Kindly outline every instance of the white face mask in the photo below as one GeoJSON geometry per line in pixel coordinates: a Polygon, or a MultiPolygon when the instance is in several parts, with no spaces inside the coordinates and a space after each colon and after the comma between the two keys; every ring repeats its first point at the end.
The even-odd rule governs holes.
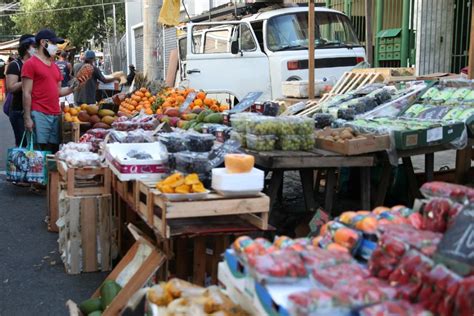
{"type": "Polygon", "coordinates": [[[30,47],[27,52],[28,52],[30,56],[32,56],[36,55],[36,51],[37,52],[36,48],[32,47],[30,47]]]}
{"type": "Polygon", "coordinates": [[[46,49],[51,57],[55,56],[56,53],[58,49],[57,45],[49,43],[48,42],[48,47],[47,45],[46,49]]]}

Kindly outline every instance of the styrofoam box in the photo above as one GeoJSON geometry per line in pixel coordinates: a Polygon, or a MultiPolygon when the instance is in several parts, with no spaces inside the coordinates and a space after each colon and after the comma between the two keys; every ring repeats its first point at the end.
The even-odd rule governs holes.
{"type": "MultiPolygon", "coordinates": [[[[308,90],[308,80],[301,80],[299,81],[282,81],[282,94],[284,97],[299,98],[308,98],[309,93],[308,90]]],[[[330,90],[335,83],[331,80],[323,80],[319,79],[315,81],[315,96],[317,97],[330,90]]]]}
{"type": "Polygon", "coordinates": [[[159,179],[168,172],[167,166],[168,154],[165,147],[159,142],[153,143],[141,143],[123,144],[119,143],[107,144],[105,150],[106,162],[114,173],[121,181],[140,180],[157,180],[159,179]],[[153,159],[136,159],[128,157],[127,154],[132,150],[145,153],[150,155],[153,159]]]}
{"type": "Polygon", "coordinates": [[[226,168],[214,168],[212,171],[212,188],[220,194],[224,196],[247,196],[256,195],[261,192],[264,186],[264,172],[254,167],[250,173],[228,173],[226,168]]]}

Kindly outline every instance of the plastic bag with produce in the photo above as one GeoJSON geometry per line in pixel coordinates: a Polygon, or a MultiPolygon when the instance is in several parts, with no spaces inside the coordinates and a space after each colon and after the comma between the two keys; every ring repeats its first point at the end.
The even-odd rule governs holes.
{"type": "Polygon", "coordinates": [[[389,276],[394,270],[399,263],[401,259],[405,252],[409,250],[409,246],[400,240],[386,234],[383,234],[379,239],[377,248],[373,252],[369,260],[368,265],[370,271],[373,275],[378,277],[382,279],[388,279],[389,276]]]}
{"type": "Polygon", "coordinates": [[[443,182],[436,181],[423,184],[420,190],[425,197],[442,197],[449,198],[462,203],[466,201],[474,201],[474,189],[465,186],[443,182]]]}
{"type": "Polygon", "coordinates": [[[322,287],[333,288],[340,285],[349,283],[350,281],[367,279],[370,275],[369,271],[360,265],[356,263],[343,263],[338,265],[328,267],[324,269],[314,269],[311,274],[313,280],[317,287],[322,287]]]}
{"type": "Polygon", "coordinates": [[[349,280],[348,283],[343,283],[335,287],[335,291],[346,294],[360,306],[364,306],[370,304],[378,303],[389,300],[393,300],[397,295],[397,290],[386,282],[375,278],[370,278],[360,280],[362,279],[349,280]]]}
{"type": "Polygon", "coordinates": [[[453,202],[447,198],[432,198],[427,203],[422,206],[422,228],[429,231],[444,233],[451,226],[455,219],[462,209],[463,205],[459,203],[453,202]]]}
{"type": "Polygon", "coordinates": [[[447,316],[455,315],[454,312],[454,306],[455,298],[460,282],[462,278],[442,265],[436,265],[423,279],[423,284],[418,296],[417,301],[425,308],[436,314],[447,316]]]}
{"type": "Polygon", "coordinates": [[[390,274],[389,281],[397,288],[400,298],[412,301],[416,300],[422,286],[424,278],[426,277],[431,270],[434,264],[432,260],[415,250],[409,250],[402,258],[396,269],[390,274]]]}
{"type": "Polygon", "coordinates": [[[322,226],[320,233],[319,245],[321,248],[326,249],[333,243],[335,243],[353,253],[356,252],[362,241],[362,235],[361,233],[338,222],[330,221],[322,226]]]}
{"type": "Polygon", "coordinates": [[[454,315],[463,316],[470,316],[474,315],[474,299],[473,301],[474,293],[474,276],[469,276],[471,277],[467,277],[460,281],[454,304],[454,315]]]}
{"type": "Polygon", "coordinates": [[[294,293],[288,296],[291,314],[300,316],[305,315],[328,315],[335,316],[350,315],[351,306],[353,305],[351,298],[346,294],[331,290],[323,289],[313,289],[303,292],[294,293]]]}
{"type": "Polygon", "coordinates": [[[292,250],[285,249],[283,250],[279,250],[259,256],[252,256],[248,257],[248,263],[251,273],[254,274],[259,281],[276,282],[278,283],[283,282],[293,282],[297,279],[306,277],[308,273],[302,260],[298,253],[292,250]]]}
{"type": "Polygon", "coordinates": [[[378,304],[367,307],[359,311],[359,316],[422,316],[430,316],[433,315],[429,312],[424,310],[421,306],[417,305],[410,304],[409,302],[402,300],[396,301],[388,301],[378,304]]]}

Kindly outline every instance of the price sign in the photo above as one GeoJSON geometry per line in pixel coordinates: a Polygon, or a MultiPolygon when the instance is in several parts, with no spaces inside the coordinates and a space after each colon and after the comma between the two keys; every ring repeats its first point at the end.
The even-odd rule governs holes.
{"type": "Polygon", "coordinates": [[[181,113],[185,112],[188,108],[191,103],[195,98],[197,94],[196,92],[190,92],[187,96],[185,100],[181,106],[180,105],[179,112],[181,113]]]}
{"type": "Polygon", "coordinates": [[[235,106],[234,106],[232,110],[228,111],[231,113],[237,113],[245,111],[247,109],[254,104],[257,99],[264,93],[262,92],[250,92],[235,106]]]}
{"type": "Polygon", "coordinates": [[[474,205],[466,206],[457,217],[454,223],[445,234],[438,246],[435,256],[435,260],[446,265],[461,275],[467,275],[474,270],[474,205]]]}

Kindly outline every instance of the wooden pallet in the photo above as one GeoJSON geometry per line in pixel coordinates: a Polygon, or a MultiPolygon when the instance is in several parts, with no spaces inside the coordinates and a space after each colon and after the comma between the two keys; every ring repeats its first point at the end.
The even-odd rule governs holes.
{"type": "Polygon", "coordinates": [[[258,196],[245,198],[226,198],[214,193],[210,193],[206,199],[197,201],[186,201],[172,202],[167,200],[165,196],[155,189],[156,182],[140,182],[137,211],[147,222],[150,226],[154,227],[163,238],[170,238],[173,233],[171,224],[173,220],[206,217],[237,215],[249,223],[263,230],[268,229],[268,215],[270,207],[270,201],[267,195],[259,194],[258,196]]]}
{"type": "Polygon", "coordinates": [[[73,168],[69,168],[64,161],[57,161],[58,171],[62,179],[66,184],[68,196],[78,196],[97,195],[110,194],[111,190],[111,172],[109,168],[105,167],[93,167],[73,168]]]}
{"type": "Polygon", "coordinates": [[[66,272],[69,274],[78,274],[82,272],[109,271],[112,268],[112,264],[114,243],[112,207],[111,195],[92,196],[82,197],[73,197],[66,195],[64,190],[60,195],[59,210],[59,219],[58,223],[59,231],[59,248],[66,272]]]}

